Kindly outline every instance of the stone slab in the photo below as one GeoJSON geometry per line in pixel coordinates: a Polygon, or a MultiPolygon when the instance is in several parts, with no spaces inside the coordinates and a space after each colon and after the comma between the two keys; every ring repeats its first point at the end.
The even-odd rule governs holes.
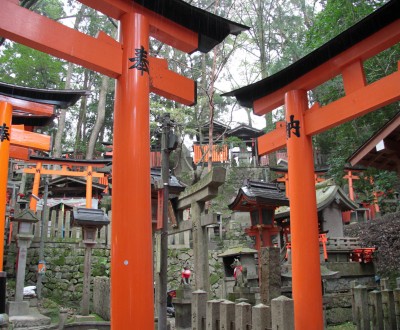
{"type": "Polygon", "coordinates": [[[10,317],[19,316],[23,316],[28,315],[30,314],[29,307],[29,302],[25,301],[18,302],[12,301],[8,301],[6,304],[6,312],[10,317]]]}
{"type": "Polygon", "coordinates": [[[50,318],[39,313],[37,309],[35,308],[29,308],[28,311],[28,315],[10,316],[9,320],[12,324],[14,328],[14,329],[21,328],[29,328],[49,325],[51,324],[51,320],[50,318]]]}

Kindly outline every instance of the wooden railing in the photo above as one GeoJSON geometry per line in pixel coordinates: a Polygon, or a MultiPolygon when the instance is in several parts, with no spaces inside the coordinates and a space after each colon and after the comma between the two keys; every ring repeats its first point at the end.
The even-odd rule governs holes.
{"type": "MultiPolygon", "coordinates": [[[[212,154],[212,161],[215,162],[225,162],[229,161],[229,155],[228,146],[226,145],[213,145],[212,154]]],[[[193,159],[194,163],[197,164],[200,162],[207,162],[208,160],[208,154],[209,146],[207,145],[193,145],[194,156],[193,159]],[[207,155],[203,154],[207,153],[207,155]]]]}

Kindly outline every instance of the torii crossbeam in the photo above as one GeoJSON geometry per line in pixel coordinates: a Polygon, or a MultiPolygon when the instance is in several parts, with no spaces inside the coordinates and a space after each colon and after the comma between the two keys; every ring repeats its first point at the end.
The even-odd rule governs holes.
{"type": "Polygon", "coordinates": [[[224,39],[228,34],[238,34],[248,27],[229,21],[194,7],[181,0],[167,0],[163,1],[149,0],[81,0],[82,3],[96,9],[120,22],[120,41],[118,42],[101,32],[96,39],[20,7],[15,0],[7,0],[2,3],[0,14],[0,35],[7,38],[80,65],[117,79],[114,115],[113,195],[112,204],[113,215],[112,226],[111,291],[111,328],[120,330],[137,329],[149,330],[154,327],[153,280],[151,219],[149,105],[149,91],[187,105],[196,103],[196,91],[194,82],[167,69],[166,61],[149,57],[149,36],[151,36],[188,54],[197,50],[207,52],[224,39]],[[15,17],[20,21],[25,24],[16,24],[15,17]]]}
{"type": "Polygon", "coordinates": [[[286,107],[286,122],[278,122],[276,130],[258,138],[259,155],[263,155],[287,146],[288,154],[288,169],[290,177],[289,193],[292,242],[292,268],[293,280],[292,285],[294,302],[295,324],[296,330],[323,329],[322,298],[317,213],[315,192],[313,151],[311,136],[394,102],[400,100],[400,74],[399,70],[371,84],[367,85],[363,68],[363,61],[400,42],[400,0],[392,0],[371,15],[297,62],[280,72],[256,83],[228,93],[224,96],[235,96],[242,106],[252,107],[256,114],[262,115],[282,105],[286,107]],[[338,75],[342,75],[344,84],[345,96],[323,107],[315,103],[309,110],[307,92],[338,75]]]}

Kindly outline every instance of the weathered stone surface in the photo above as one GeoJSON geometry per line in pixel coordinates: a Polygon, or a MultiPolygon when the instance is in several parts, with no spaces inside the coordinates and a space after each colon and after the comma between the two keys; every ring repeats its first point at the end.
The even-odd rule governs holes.
{"type": "Polygon", "coordinates": [[[336,307],[338,308],[334,308],[327,310],[326,311],[326,322],[329,324],[339,324],[348,322],[352,320],[352,309],[350,308],[336,307]]]}
{"type": "Polygon", "coordinates": [[[95,277],[93,280],[93,312],[101,316],[105,320],[110,320],[110,279],[107,277],[95,277]]]}

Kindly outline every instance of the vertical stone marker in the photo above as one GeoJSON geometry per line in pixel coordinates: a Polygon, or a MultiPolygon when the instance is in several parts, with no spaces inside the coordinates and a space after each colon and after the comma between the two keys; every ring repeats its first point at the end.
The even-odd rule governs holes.
{"type": "Polygon", "coordinates": [[[179,229],[170,229],[169,233],[172,234],[187,230],[192,230],[193,234],[194,268],[195,289],[210,292],[209,281],[208,239],[206,230],[206,226],[215,223],[212,213],[205,214],[205,203],[218,196],[218,187],[222,185],[225,181],[226,169],[221,167],[214,167],[209,173],[193,186],[186,188],[185,192],[180,195],[178,201],[178,210],[183,210],[190,207],[191,211],[191,220],[179,223],[179,229]]]}

